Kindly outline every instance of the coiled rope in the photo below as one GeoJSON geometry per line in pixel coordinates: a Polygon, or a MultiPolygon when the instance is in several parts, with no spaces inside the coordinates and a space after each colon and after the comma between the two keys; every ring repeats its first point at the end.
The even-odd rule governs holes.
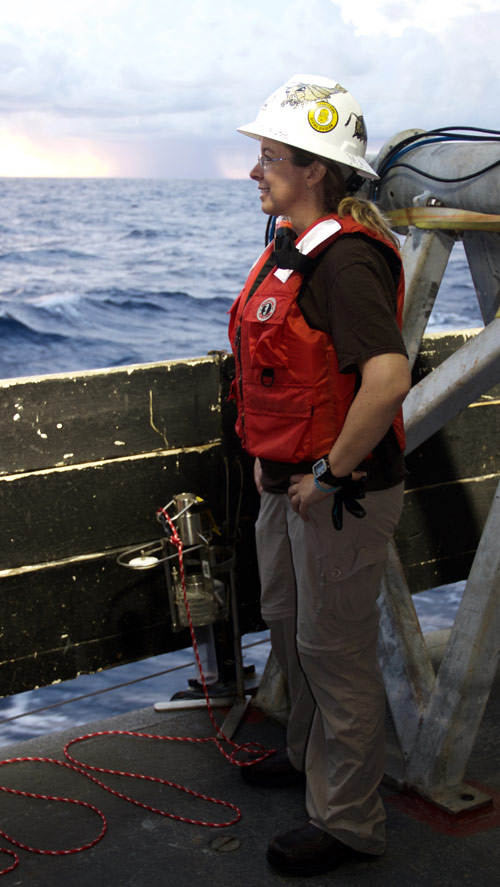
{"type": "MultiPolygon", "coordinates": [[[[183,556],[183,544],[167,511],[163,508],[157,511],[167,520],[171,533],[170,542],[177,548],[180,575],[192,644],[210,719],[216,735],[202,738],[150,734],[132,731],[103,731],[86,734],[70,740],[65,746],[63,751],[66,761],[43,757],[17,757],[0,761],[0,766],[31,762],[48,764],[66,768],[84,776],[109,793],[142,809],[180,822],[213,828],[225,828],[238,822],[241,818],[241,810],[231,802],[218,799],[186,787],[167,779],[91,765],[74,757],[68,749],[87,740],[105,736],[125,736],[167,742],[213,743],[228,762],[239,767],[252,766],[273,754],[275,749],[266,749],[259,743],[251,741],[240,745],[225,736],[215,719],[210,702],[191,617],[187,595],[183,556]],[[164,810],[145,803],[113,788],[92,773],[127,777],[174,788],[190,796],[229,809],[233,815],[225,821],[216,822],[192,818],[164,810]],[[237,757],[241,752],[253,756],[248,760],[241,760],[237,757]],[[229,745],[232,750],[228,752],[223,744],[229,745]]],[[[38,855],[63,856],[79,853],[96,845],[105,837],[108,825],[104,813],[94,805],[78,799],[36,793],[0,786],[0,791],[10,794],[38,800],[74,805],[88,809],[100,817],[101,829],[98,835],[80,846],[67,849],[41,849],[22,842],[0,829],[0,835],[11,844],[18,848],[38,855]]],[[[12,864],[0,871],[0,877],[12,871],[19,865],[20,857],[16,852],[7,848],[0,848],[0,852],[11,856],[14,860],[12,864]]]]}

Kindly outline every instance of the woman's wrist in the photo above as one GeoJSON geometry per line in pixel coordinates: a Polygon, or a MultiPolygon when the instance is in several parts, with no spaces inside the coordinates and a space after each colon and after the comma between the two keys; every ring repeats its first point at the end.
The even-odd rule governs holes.
{"type": "Polygon", "coordinates": [[[334,493],[339,490],[341,485],[336,486],[326,485],[322,485],[320,481],[313,475],[314,484],[317,489],[323,493],[327,494],[330,493],[334,493]]]}

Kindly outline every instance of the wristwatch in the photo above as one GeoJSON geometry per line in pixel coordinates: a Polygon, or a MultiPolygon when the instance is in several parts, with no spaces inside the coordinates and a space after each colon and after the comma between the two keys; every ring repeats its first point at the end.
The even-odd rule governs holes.
{"type": "Polygon", "coordinates": [[[330,468],[327,455],[317,461],[312,466],[312,472],[316,480],[331,487],[338,488],[350,477],[349,475],[340,477],[335,476],[332,472],[330,468]]]}

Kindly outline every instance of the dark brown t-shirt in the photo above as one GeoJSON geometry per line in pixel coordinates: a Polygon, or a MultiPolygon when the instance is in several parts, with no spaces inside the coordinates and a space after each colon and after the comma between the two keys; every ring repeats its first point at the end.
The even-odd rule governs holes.
{"type": "MultiPolygon", "coordinates": [[[[338,358],[340,371],[358,373],[358,366],[371,357],[386,353],[407,354],[396,320],[396,299],[399,262],[390,249],[361,234],[341,236],[321,256],[313,272],[302,288],[298,303],[309,325],[331,335],[338,358]]],[[[372,458],[361,466],[368,470],[367,490],[384,489],[400,482],[405,476],[404,461],[392,427],[373,451],[372,458]]],[[[309,472],[311,463],[289,464],[262,459],[264,489],[276,492],[287,492],[291,474],[309,472]]]]}

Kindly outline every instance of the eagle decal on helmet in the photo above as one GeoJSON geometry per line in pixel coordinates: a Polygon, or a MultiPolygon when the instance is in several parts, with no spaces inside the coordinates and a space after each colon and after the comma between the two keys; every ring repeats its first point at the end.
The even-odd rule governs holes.
{"type": "Polygon", "coordinates": [[[355,122],[354,137],[365,143],[367,142],[367,132],[363,116],[361,115],[357,115],[352,111],[345,125],[345,127],[349,126],[352,117],[354,116],[355,122]]]}
{"type": "Polygon", "coordinates": [[[333,95],[348,92],[338,83],[334,88],[321,86],[313,84],[299,83],[287,88],[286,91],[286,98],[281,103],[282,108],[288,104],[292,107],[297,107],[307,102],[324,100],[333,95]]]}

